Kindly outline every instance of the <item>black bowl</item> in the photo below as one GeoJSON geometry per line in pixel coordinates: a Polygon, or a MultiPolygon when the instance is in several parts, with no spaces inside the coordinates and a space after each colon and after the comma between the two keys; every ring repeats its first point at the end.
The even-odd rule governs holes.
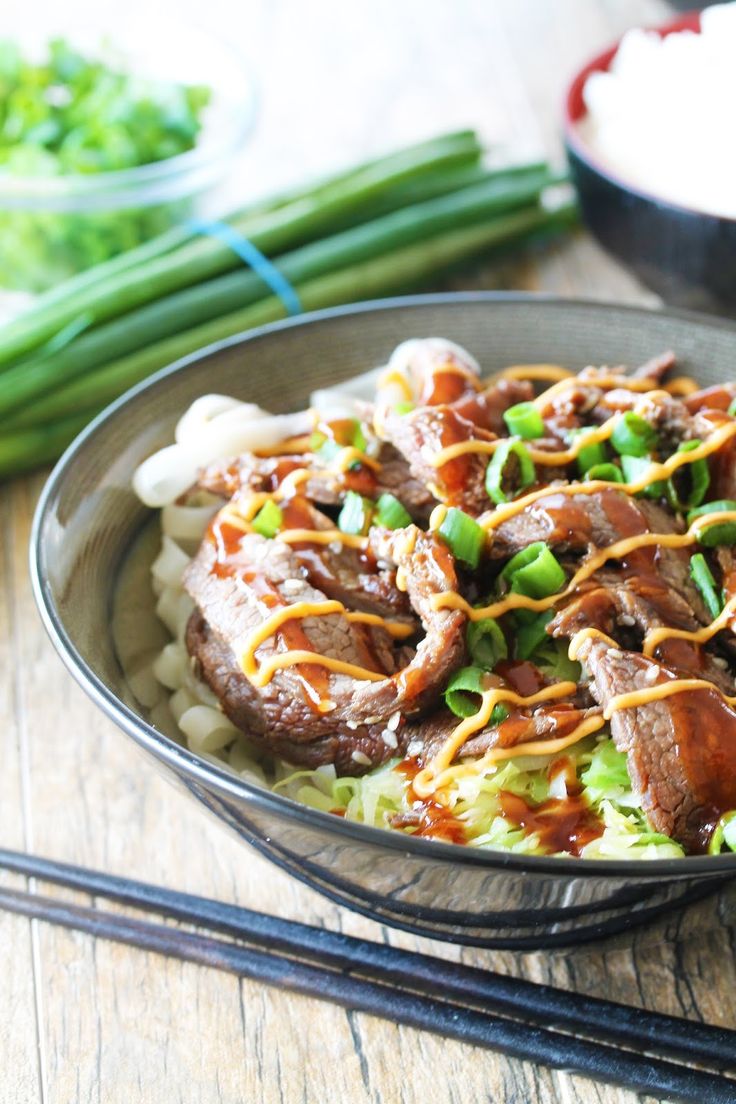
{"type": "MultiPolygon", "coordinates": [[[[139,533],[152,517],[130,490],[131,473],[144,457],[171,440],[177,416],[202,392],[217,390],[279,410],[303,407],[311,389],[351,376],[383,361],[400,339],[439,333],[469,347],[488,373],[518,362],[558,362],[576,369],[590,363],[638,363],[666,348],[676,348],[683,368],[709,383],[732,377],[736,356],[736,326],[708,318],[530,296],[478,293],[419,297],[337,309],[270,326],[206,349],[139,385],[102,414],[72,445],[53,472],[38,507],[32,539],[31,566],[37,603],[49,633],[67,667],[96,703],[143,749],[159,768],[264,855],[329,897],[376,919],[419,933],[474,945],[521,948],[548,947],[586,940],[638,923],[667,907],[713,890],[721,881],[736,874],[736,855],[635,862],[525,856],[454,846],[346,822],[260,788],[194,754],[152,726],[146,710],[134,699],[115,651],[110,617],[116,583],[139,533]]],[[[140,623],[153,616],[146,571],[129,610],[140,623]]]]}
{"type": "MultiPolygon", "coordinates": [[[[572,178],[577,191],[584,221],[603,247],[634,271],[644,283],[670,303],[727,314],[736,313],[736,220],[679,206],[637,189],[600,164],[580,133],[579,124],[585,113],[582,95],[584,85],[590,73],[607,69],[617,49],[618,43],[588,63],[577,75],[569,87],[565,103],[565,142],[572,178]]],[[[699,13],[692,13],[658,30],[661,36],[683,30],[699,30],[699,13]]]]}

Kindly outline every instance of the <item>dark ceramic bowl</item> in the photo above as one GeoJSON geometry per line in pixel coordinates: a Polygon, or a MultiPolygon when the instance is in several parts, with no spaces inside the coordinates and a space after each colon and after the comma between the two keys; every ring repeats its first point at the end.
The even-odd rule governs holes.
{"type": "MultiPolygon", "coordinates": [[[[531,296],[478,293],[419,297],[337,309],[270,326],[206,349],[136,387],[102,414],[71,446],[50,477],[37,511],[31,547],[31,566],[37,602],[49,633],[67,667],[92,698],[173,782],[184,788],[262,854],[334,900],[387,923],[416,932],[470,944],[521,948],[556,946],[589,939],[639,923],[665,908],[711,891],[736,871],[736,855],[647,862],[597,861],[525,856],[454,846],[346,822],[257,787],[195,755],[155,729],[129,689],[115,651],[110,616],[116,580],[140,531],[152,517],[130,490],[131,475],[141,459],[173,439],[174,422],[202,392],[223,391],[279,412],[304,406],[313,387],[331,384],[384,361],[397,343],[410,336],[443,335],[469,347],[488,373],[518,362],[558,362],[577,369],[590,363],[639,363],[668,347],[677,350],[682,368],[708,384],[732,376],[736,357],[736,325],[701,317],[531,296]]],[[[153,604],[145,574],[135,611],[142,616],[153,604]]]]}
{"type": "MultiPolygon", "coordinates": [[[[634,271],[641,280],[670,303],[728,314],[736,314],[736,219],[721,217],[670,203],[636,188],[601,164],[580,133],[579,123],[584,116],[583,87],[591,72],[607,70],[618,48],[617,44],[586,64],[569,86],[564,109],[565,141],[571,173],[578,195],[585,223],[603,247],[634,271]]],[[[700,30],[699,13],[692,13],[656,30],[663,36],[682,30],[700,30]]]]}

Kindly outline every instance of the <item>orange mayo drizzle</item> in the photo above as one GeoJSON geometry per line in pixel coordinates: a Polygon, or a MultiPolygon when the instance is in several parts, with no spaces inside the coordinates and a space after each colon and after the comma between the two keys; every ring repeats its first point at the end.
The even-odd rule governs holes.
{"type": "Polygon", "coordinates": [[[470,736],[483,729],[488,723],[495,706],[501,702],[508,702],[524,707],[568,696],[575,693],[577,689],[577,683],[569,681],[551,685],[528,697],[524,697],[507,688],[494,688],[484,691],[481,696],[481,705],[477,713],[464,719],[457,725],[429,764],[418,773],[411,784],[419,797],[426,797],[438,787],[439,781],[446,774],[455,755],[470,736]]]}
{"type": "Polygon", "coordinates": [[[344,446],[327,465],[328,470],[336,472],[344,472],[356,461],[362,465],[370,468],[375,471],[380,471],[381,465],[378,461],[369,457],[363,452],[352,446],[344,446]]]}
{"type": "Polygon", "coordinates": [[[600,640],[613,648],[619,647],[613,639],[598,629],[590,627],[579,631],[571,638],[568,650],[568,657],[573,661],[577,661],[580,650],[586,641],[596,639],[600,640]]]}
{"type": "Polygon", "coordinates": [[[241,658],[242,671],[251,679],[257,675],[259,670],[255,655],[258,647],[277,632],[283,624],[293,619],[341,614],[350,622],[357,622],[384,627],[389,634],[397,638],[404,638],[413,634],[413,628],[403,622],[389,621],[375,614],[347,611],[343,603],[336,600],[317,601],[305,601],[295,602],[275,612],[248,636],[241,658]]]}
{"type": "MultiPolygon", "coordinates": [[[[622,709],[639,707],[653,701],[660,700],[675,694],[701,689],[711,690],[717,694],[729,705],[736,705],[736,697],[728,697],[711,681],[695,678],[675,679],[638,690],[627,692],[614,696],[605,708],[603,716],[606,721],[611,719],[613,714],[622,709]]],[[[617,650],[617,644],[607,636],[595,628],[589,628],[578,631],[570,642],[568,653],[570,659],[576,660],[585,641],[598,638],[617,650]]]]}
{"type": "MultiPolygon", "coordinates": [[[[415,548],[418,532],[416,527],[410,528],[402,545],[397,549],[396,558],[401,559],[411,556],[415,548]]],[[[402,565],[398,565],[396,572],[395,583],[398,590],[406,593],[407,587],[406,570],[402,565]]]]}
{"type": "Polygon", "coordinates": [[[345,533],[336,528],[321,530],[316,530],[300,528],[293,528],[277,533],[275,539],[290,544],[305,542],[306,543],[329,544],[333,542],[339,542],[343,546],[364,550],[368,545],[368,537],[345,533]]]}
{"type": "MultiPolygon", "coordinates": [[[[620,417],[617,413],[600,426],[576,437],[571,447],[565,450],[555,451],[536,449],[527,442],[523,442],[533,462],[542,466],[564,466],[575,460],[582,450],[592,444],[604,441],[610,438],[620,417]]],[[[432,456],[427,463],[437,469],[449,461],[469,452],[488,454],[492,454],[509,438],[501,438],[491,441],[472,438],[445,447],[432,456]]]]}
{"type": "Polygon", "coordinates": [[[692,394],[699,390],[699,385],[695,380],[689,377],[678,377],[664,384],[664,386],[668,393],[673,396],[687,396],[692,394]]]}
{"type": "Polygon", "coordinates": [[[389,677],[384,674],[378,673],[359,666],[329,657],[324,656],[319,653],[306,650],[291,650],[273,656],[261,664],[256,675],[249,678],[255,687],[262,687],[268,684],[277,670],[300,664],[309,664],[324,667],[336,673],[344,674],[359,680],[370,681],[381,681],[389,677]]]}
{"type": "MultiPolygon", "coordinates": [[[[736,615],[736,595],[724,605],[723,611],[709,624],[696,631],[679,630],[662,627],[649,630],[644,638],[642,652],[646,656],[652,656],[659,645],[667,639],[679,639],[691,641],[697,644],[703,644],[710,640],[719,631],[727,627],[732,618],[736,615]]],[[[736,518],[736,514],[731,515],[736,518]]]]}
{"type": "Polygon", "coordinates": [[[638,493],[652,482],[669,478],[679,467],[710,455],[736,434],[736,420],[721,425],[699,446],[689,452],[675,453],[662,463],[653,462],[637,481],[627,484],[597,480],[581,483],[574,483],[556,487],[547,487],[541,488],[513,501],[498,506],[486,516],[476,519],[485,529],[494,529],[539,499],[554,494],[593,494],[605,488],[610,487],[631,495],[638,493]]]}
{"type": "Polygon", "coordinates": [[[609,720],[615,711],[631,708],[637,708],[650,702],[663,699],[672,695],[701,689],[705,689],[716,692],[730,706],[736,705],[736,697],[729,697],[711,682],[703,679],[691,678],[687,679],[677,679],[657,684],[649,688],[619,694],[610,700],[604,711],[604,719],[609,720]]]}
{"type": "Polygon", "coordinates": [[[633,551],[645,547],[658,545],[671,548],[683,548],[695,543],[702,529],[725,521],[736,521],[736,512],[716,512],[696,518],[688,530],[682,534],[645,533],[625,538],[590,555],[572,577],[564,590],[545,598],[535,599],[516,593],[509,593],[503,598],[484,607],[473,607],[454,590],[432,596],[431,603],[433,609],[451,608],[463,610],[471,620],[476,621],[491,617],[498,618],[510,610],[522,608],[539,612],[552,608],[563,599],[572,595],[581,582],[585,581],[610,559],[622,558],[633,551]]]}
{"type": "Polygon", "coordinates": [[[392,386],[396,387],[400,389],[406,401],[414,401],[414,394],[410,382],[405,375],[397,369],[387,369],[379,378],[377,382],[377,390],[382,390],[392,386]]]}
{"type": "MultiPolygon", "coordinates": [[[[461,778],[480,775],[488,768],[498,762],[523,756],[552,755],[571,746],[592,733],[601,729],[606,723],[602,716],[596,715],[585,719],[568,735],[554,739],[531,741],[504,748],[500,747],[488,749],[478,761],[466,761],[448,768],[433,781],[436,790],[444,789],[461,778]]],[[[416,778],[412,784],[416,792],[416,778]]]]}

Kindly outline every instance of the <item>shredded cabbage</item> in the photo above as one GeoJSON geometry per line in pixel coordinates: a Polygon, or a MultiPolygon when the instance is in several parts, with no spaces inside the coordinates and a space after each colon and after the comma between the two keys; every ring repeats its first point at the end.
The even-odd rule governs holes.
{"type": "MultiPolygon", "coordinates": [[[[642,859],[678,857],[685,854],[679,844],[649,828],[642,808],[632,792],[625,755],[618,751],[609,737],[589,737],[564,755],[580,782],[585,799],[603,823],[603,833],[580,851],[583,858],[642,859]]],[[[551,763],[559,762],[560,756],[522,756],[491,768],[483,774],[457,779],[450,794],[452,815],[464,825],[468,846],[531,854],[548,854],[537,835],[520,827],[504,815],[499,796],[503,790],[521,797],[532,807],[560,795],[559,774],[548,771],[551,763]]],[[[338,778],[332,766],[290,773],[277,782],[274,788],[309,806],[375,827],[390,828],[393,816],[412,812],[409,781],[403,772],[395,770],[400,760],[394,759],[359,778],[338,778]]],[[[412,826],[397,829],[411,834],[412,826]]]]}

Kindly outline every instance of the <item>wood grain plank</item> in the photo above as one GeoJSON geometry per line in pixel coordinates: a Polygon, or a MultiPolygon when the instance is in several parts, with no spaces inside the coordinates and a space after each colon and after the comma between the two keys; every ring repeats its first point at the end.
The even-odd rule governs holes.
{"type": "MultiPolygon", "coordinates": [[[[3,1104],[23,1104],[42,1098],[42,1067],[36,1018],[36,965],[31,922],[0,912],[0,974],[3,998],[0,1019],[0,1099],[3,1104]]],[[[0,838],[5,846],[23,849],[26,844],[23,819],[24,802],[21,755],[21,731],[23,722],[17,697],[17,671],[13,646],[14,632],[17,620],[13,549],[16,529],[9,489],[0,487],[0,722],[0,838]]],[[[25,884],[23,879],[5,876],[2,883],[20,888],[25,884]]]]}

